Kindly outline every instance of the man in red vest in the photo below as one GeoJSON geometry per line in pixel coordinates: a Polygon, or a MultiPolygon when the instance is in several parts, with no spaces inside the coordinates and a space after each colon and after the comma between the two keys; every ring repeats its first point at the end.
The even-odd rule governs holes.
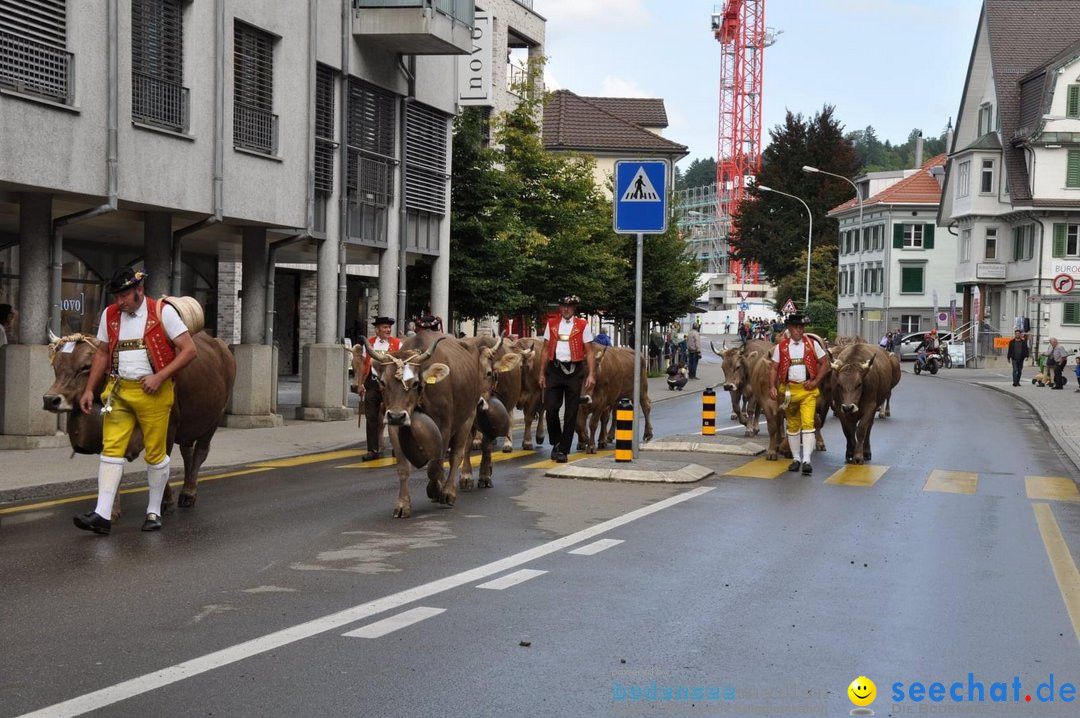
{"type": "Polygon", "coordinates": [[[94,510],[74,517],[77,528],[100,534],[110,534],[113,503],[122,479],[126,448],[136,425],[140,426],[144,440],[149,494],[147,511],[142,531],[155,531],[161,528],[161,504],[169,476],[169,459],[166,448],[169,420],[174,399],[173,376],[196,357],[197,350],[188,330],[172,306],[146,296],[143,284],[146,274],[124,266],[115,272],[106,288],[116,299],[101,316],[97,337],[101,344],[93,356],[86,387],[80,399],[80,409],[88,414],[94,409],[94,394],[108,370],[110,379],[103,393],[103,447],[99,464],[97,505],[94,510]]]}
{"type": "MultiPolygon", "coordinates": [[[[384,425],[384,411],[381,391],[377,376],[377,371],[373,371],[371,354],[366,352],[362,370],[362,382],[360,386],[360,395],[363,405],[366,422],[367,453],[362,456],[362,462],[381,458],[381,443],[384,425]]],[[[401,340],[391,335],[391,330],[395,319],[379,315],[373,321],[376,336],[371,337],[370,344],[374,349],[385,352],[398,351],[401,345],[401,340]]]]}
{"type": "Polygon", "coordinates": [[[574,294],[559,299],[559,316],[548,319],[543,336],[546,360],[540,363],[539,385],[544,392],[544,406],[547,418],[548,436],[552,444],[551,459],[565,464],[576,431],[578,409],[582,392],[591,393],[595,383],[595,358],[592,349],[593,335],[586,319],[575,317],[576,308],[580,301],[574,294]],[[565,406],[562,426],[560,431],[559,412],[565,406]]]}
{"type": "Polygon", "coordinates": [[[830,367],[825,349],[812,340],[804,339],[805,317],[796,313],[789,316],[786,321],[788,336],[782,338],[773,351],[770,373],[770,397],[776,401],[780,395],[785,395],[786,405],[787,432],[793,458],[788,471],[801,471],[803,476],[812,474],[811,455],[815,445],[814,423],[817,400],[820,394],[818,387],[830,367]]]}

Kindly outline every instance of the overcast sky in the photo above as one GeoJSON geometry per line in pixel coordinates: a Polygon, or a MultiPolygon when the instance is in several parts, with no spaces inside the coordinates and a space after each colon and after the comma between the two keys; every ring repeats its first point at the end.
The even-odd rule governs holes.
{"type": "MultiPolygon", "coordinates": [[[[769,143],[769,130],[782,123],[787,109],[810,117],[826,103],[836,106],[836,115],[847,131],[873,125],[880,139],[902,144],[913,127],[936,136],[957,113],[982,0],[766,0],[766,26],[781,32],[764,54],[763,147],[769,143]]],[[[721,45],[714,39],[709,22],[715,4],[707,0],[532,0],[535,11],[546,18],[547,89],[567,89],[581,95],[663,97],[670,122],[664,136],[688,146],[691,154],[680,163],[684,169],[692,159],[716,156],[721,45]]]]}

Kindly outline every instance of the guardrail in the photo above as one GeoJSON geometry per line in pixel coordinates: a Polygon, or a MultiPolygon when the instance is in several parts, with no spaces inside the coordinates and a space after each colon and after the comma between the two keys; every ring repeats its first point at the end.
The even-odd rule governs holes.
{"type": "Polygon", "coordinates": [[[132,77],[132,115],[133,119],[180,132],[187,132],[189,127],[189,89],[177,83],[164,80],[133,70],[132,77]]]}
{"type": "Polygon", "coordinates": [[[40,43],[0,30],[0,85],[9,86],[17,91],[41,96],[71,105],[74,100],[74,54],[65,50],[40,43]]]}

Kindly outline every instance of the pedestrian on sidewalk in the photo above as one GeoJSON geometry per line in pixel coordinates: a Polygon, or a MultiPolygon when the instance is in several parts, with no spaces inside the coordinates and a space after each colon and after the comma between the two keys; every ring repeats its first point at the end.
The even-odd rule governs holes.
{"type": "Polygon", "coordinates": [[[1057,338],[1051,337],[1049,340],[1049,350],[1043,354],[1047,360],[1047,369],[1053,369],[1054,375],[1054,380],[1052,389],[1061,390],[1065,382],[1063,375],[1063,369],[1067,361],[1068,353],[1066,349],[1058,343],[1057,338]]]}
{"type": "Polygon", "coordinates": [[[684,363],[673,363],[666,369],[668,389],[682,391],[687,383],[689,378],[694,378],[688,376],[688,370],[684,363]]]}
{"type": "Polygon", "coordinates": [[[566,463],[577,427],[577,415],[582,392],[590,394],[595,386],[595,354],[593,346],[594,337],[586,319],[575,316],[580,299],[575,295],[566,295],[559,300],[559,315],[548,319],[543,336],[546,361],[540,362],[539,385],[543,392],[549,440],[552,444],[551,459],[559,463],[566,463]],[[559,416],[561,409],[565,409],[561,428],[559,416]]]}
{"type": "MultiPolygon", "coordinates": [[[[366,351],[361,372],[362,380],[359,390],[366,427],[366,444],[368,451],[361,458],[362,462],[380,458],[382,454],[381,445],[384,426],[385,409],[377,372],[374,368],[371,354],[366,351]]],[[[401,340],[390,333],[395,320],[385,316],[377,316],[373,321],[376,335],[370,338],[370,346],[378,351],[389,352],[400,350],[401,340]]]]}
{"type": "Polygon", "coordinates": [[[1077,356],[1075,362],[1075,374],[1078,384],[1078,388],[1073,391],[1080,393],[1080,356],[1077,356]]]}
{"type": "Polygon", "coordinates": [[[1020,386],[1020,380],[1024,362],[1029,356],[1029,348],[1021,330],[1017,329],[1014,334],[1014,338],[1009,343],[1007,353],[1007,357],[1010,361],[1012,365],[1012,385],[1016,387],[1020,386]]]}
{"type": "Polygon", "coordinates": [[[701,357],[700,332],[701,323],[695,321],[687,337],[688,365],[689,379],[698,381],[697,370],[698,363],[701,357]]]}
{"type": "Polygon", "coordinates": [[[127,447],[137,424],[143,434],[149,491],[147,510],[142,531],[161,530],[161,505],[169,477],[169,456],[166,452],[168,428],[174,397],[173,376],[196,358],[197,350],[188,329],[171,305],[146,296],[143,284],[147,274],[125,266],[115,272],[106,288],[115,300],[101,315],[97,337],[102,345],[93,355],[86,386],[78,405],[87,415],[94,409],[95,389],[100,385],[108,370],[110,379],[102,395],[104,416],[102,426],[103,448],[99,460],[97,505],[93,511],[76,515],[73,520],[78,528],[100,534],[110,534],[113,505],[122,478],[127,447]]]}

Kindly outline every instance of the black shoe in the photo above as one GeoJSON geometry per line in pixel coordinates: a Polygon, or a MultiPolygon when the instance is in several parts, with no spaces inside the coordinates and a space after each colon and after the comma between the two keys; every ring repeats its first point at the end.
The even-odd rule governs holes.
{"type": "Polygon", "coordinates": [[[1058,386],[1054,386],[1050,388],[1054,390],[1062,390],[1063,387],[1058,386]]]}
{"type": "Polygon", "coordinates": [[[795,458],[788,467],[788,471],[797,471],[801,469],[801,464],[799,460],[795,458]]]}
{"type": "Polygon", "coordinates": [[[803,462],[801,465],[801,474],[804,476],[808,476],[812,474],[813,470],[811,464],[808,462],[803,462]]]}
{"type": "MultiPolygon", "coordinates": [[[[1012,384],[1012,386],[1017,387],[1019,387],[1021,383],[1015,382],[1012,384]]],[[[1078,391],[1080,391],[1079,389],[1078,391]]]]}
{"type": "Polygon", "coordinates": [[[560,454],[559,446],[554,446],[551,450],[549,457],[549,460],[556,461],[560,454]]]}
{"type": "Polygon", "coordinates": [[[147,513],[143,524],[141,530],[145,532],[154,531],[159,531],[162,527],[162,523],[160,515],[150,512],[152,513],[147,513]]]}
{"type": "Polygon", "coordinates": [[[557,463],[568,463],[568,458],[567,454],[563,453],[560,451],[553,454],[553,460],[557,463]]]}
{"type": "Polygon", "coordinates": [[[108,535],[111,530],[111,522],[92,511],[84,514],[80,514],[73,517],[73,521],[76,526],[83,530],[92,531],[97,534],[108,535]]]}
{"type": "Polygon", "coordinates": [[[376,460],[381,457],[381,451],[369,451],[361,457],[361,461],[367,461],[376,460]]]}

